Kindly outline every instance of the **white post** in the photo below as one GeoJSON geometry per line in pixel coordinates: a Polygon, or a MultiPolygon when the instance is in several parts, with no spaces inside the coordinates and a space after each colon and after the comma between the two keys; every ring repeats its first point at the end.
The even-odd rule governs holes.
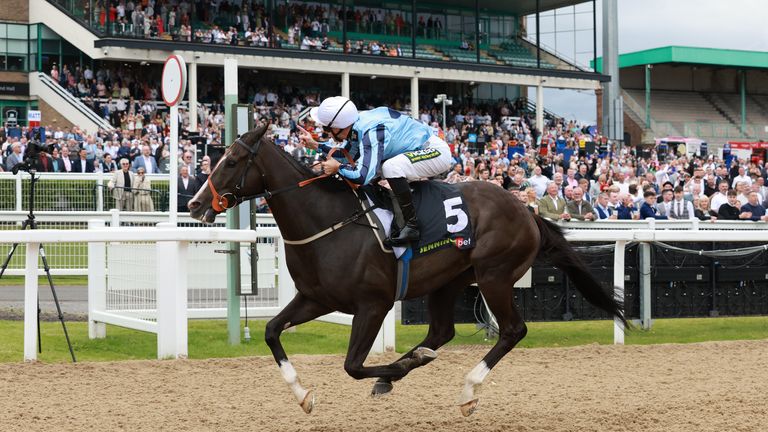
{"type": "Polygon", "coordinates": [[[278,253],[277,257],[278,263],[278,307],[282,310],[293,299],[296,294],[295,285],[287,267],[285,250],[285,246],[282,237],[276,239],[278,246],[278,253]]]}
{"type": "MultiPolygon", "coordinates": [[[[175,242],[157,242],[157,347],[158,359],[177,358],[186,358],[188,354],[187,343],[188,338],[187,327],[187,260],[188,242],[175,242]]],[[[169,223],[158,223],[158,228],[165,228],[175,226],[169,223]]]]}
{"type": "Polygon", "coordinates": [[[341,82],[341,95],[347,98],[351,97],[350,96],[350,76],[349,72],[344,72],[342,73],[341,82]]]}
{"type": "Polygon", "coordinates": [[[394,306],[387,314],[378,333],[371,351],[373,353],[395,352],[395,309],[394,306]]]}
{"type": "Polygon", "coordinates": [[[15,205],[16,211],[23,211],[22,204],[23,199],[22,194],[23,194],[22,189],[22,175],[20,174],[15,177],[15,205]]]}
{"type": "Polygon", "coordinates": [[[97,174],[97,185],[96,189],[97,193],[97,201],[96,210],[100,212],[104,211],[104,175],[103,171],[97,174]]]}
{"type": "Polygon", "coordinates": [[[37,319],[38,297],[38,269],[39,243],[26,243],[25,277],[24,330],[24,361],[35,361],[37,358],[37,336],[38,326],[37,319]]]}
{"type": "Polygon", "coordinates": [[[539,131],[543,131],[544,124],[543,119],[544,101],[542,80],[540,80],[537,86],[536,93],[536,126],[539,131]]]}
{"type": "Polygon", "coordinates": [[[190,132],[197,132],[198,117],[197,102],[197,65],[193,55],[193,58],[189,65],[188,83],[189,97],[189,108],[188,112],[189,118],[189,128],[190,132]]]}
{"type": "Polygon", "coordinates": [[[419,80],[418,76],[411,77],[411,117],[418,120],[419,118],[419,80]]]}
{"type": "MultiPolygon", "coordinates": [[[[88,319],[89,339],[106,338],[106,324],[94,321],[93,316],[93,312],[98,311],[104,312],[106,309],[106,246],[104,242],[88,242],[88,319]]],[[[88,225],[88,229],[100,229],[105,228],[105,221],[101,220],[89,220],[88,225]]]]}
{"type": "Polygon", "coordinates": [[[178,129],[179,125],[178,116],[178,106],[177,104],[170,107],[171,126],[170,127],[170,156],[169,201],[169,223],[176,227],[177,221],[178,190],[177,186],[179,173],[178,145],[178,129]]]}
{"type": "Polygon", "coordinates": [[[110,227],[113,228],[119,228],[120,226],[120,211],[117,209],[112,209],[110,210],[111,218],[110,227]]]}
{"type": "Polygon", "coordinates": [[[651,244],[643,242],[639,245],[640,261],[640,293],[641,297],[640,306],[640,317],[642,328],[646,330],[650,330],[652,325],[652,319],[651,304],[652,300],[651,293],[651,269],[650,260],[651,244]]]}
{"type": "MultiPolygon", "coordinates": [[[[626,241],[622,240],[616,242],[615,246],[614,267],[614,284],[615,290],[614,295],[617,300],[623,303],[624,299],[624,275],[625,251],[626,241]]],[[[614,318],[614,344],[624,345],[624,324],[618,318],[614,318]]]]}

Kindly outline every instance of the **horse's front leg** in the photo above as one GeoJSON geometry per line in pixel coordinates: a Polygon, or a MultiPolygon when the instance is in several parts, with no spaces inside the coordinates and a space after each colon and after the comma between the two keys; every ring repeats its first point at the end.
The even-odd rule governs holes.
{"type": "Polygon", "coordinates": [[[416,350],[413,355],[399,360],[389,365],[373,366],[365,367],[363,364],[368,355],[386,315],[393,304],[381,302],[367,305],[359,309],[365,312],[356,313],[353,319],[349,346],[344,366],[347,373],[355,379],[360,379],[376,377],[397,380],[403,377],[412,369],[433,360],[434,351],[430,350],[416,350]]]}
{"type": "Polygon", "coordinates": [[[276,316],[268,322],[265,332],[265,340],[280,368],[281,374],[290,387],[303,410],[308,414],[312,411],[314,404],[314,392],[303,388],[300,383],[296,372],[289,361],[279,338],[283,330],[293,326],[301,324],[314,319],[331,311],[330,309],[313,301],[299,292],[290,303],[276,316]]]}

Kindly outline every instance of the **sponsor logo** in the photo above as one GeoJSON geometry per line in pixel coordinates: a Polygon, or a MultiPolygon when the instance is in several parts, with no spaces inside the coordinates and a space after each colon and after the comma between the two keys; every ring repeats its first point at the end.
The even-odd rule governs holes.
{"type": "Polygon", "coordinates": [[[471,246],[471,239],[469,238],[457,237],[455,240],[456,247],[459,249],[467,248],[471,246]]]}
{"type": "Polygon", "coordinates": [[[435,158],[440,156],[440,151],[436,149],[424,149],[420,150],[403,153],[409,159],[411,163],[414,163],[435,158]]]}

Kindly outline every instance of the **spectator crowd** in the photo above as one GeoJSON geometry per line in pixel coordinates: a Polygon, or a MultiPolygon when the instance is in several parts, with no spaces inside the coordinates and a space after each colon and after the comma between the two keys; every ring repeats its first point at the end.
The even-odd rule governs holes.
{"type": "MultiPolygon", "coordinates": [[[[429,125],[451,145],[456,165],[445,177],[446,182],[487,181],[507,189],[533,212],[554,220],[646,219],[766,220],[765,209],[768,191],[764,161],[732,159],[729,164],[715,156],[657,154],[655,149],[613,148],[593,129],[562,119],[549,119],[541,132],[534,127],[522,100],[456,104],[443,120],[441,107],[422,100],[419,120],[429,125]],[[444,131],[440,126],[444,119],[447,126],[444,131]]],[[[125,77],[116,72],[105,71],[90,79],[113,77],[121,90],[127,86],[129,102],[124,108],[113,103],[119,114],[115,130],[88,134],[77,127],[46,127],[46,139],[50,152],[40,159],[38,172],[131,172],[112,182],[116,191],[127,187],[136,188],[138,174],[168,173],[170,164],[168,112],[158,110],[152,94],[141,102],[136,102],[133,94],[146,86],[136,77],[125,77]]],[[[277,144],[298,159],[310,163],[318,157],[316,153],[302,147],[297,134],[297,126],[314,129],[308,118],[298,121],[303,108],[318,104],[324,95],[286,86],[281,88],[253,87],[246,92],[254,109],[254,122],[269,123],[277,144]]],[[[183,126],[179,147],[185,196],[191,197],[205,181],[215,160],[206,159],[201,166],[195,166],[196,147],[187,131],[190,121],[187,110],[181,109],[180,122],[183,126]]],[[[199,140],[215,147],[222,144],[224,120],[223,107],[214,103],[200,106],[198,122],[199,140]]],[[[21,161],[31,132],[23,130],[15,135],[6,127],[0,130],[2,169],[8,170],[21,161]]],[[[410,113],[409,103],[362,94],[356,101],[361,110],[386,105],[410,113]]],[[[87,68],[82,70],[83,80],[92,75],[87,68]]],[[[134,202],[136,197],[132,195],[130,206],[146,209],[134,202]]]]}

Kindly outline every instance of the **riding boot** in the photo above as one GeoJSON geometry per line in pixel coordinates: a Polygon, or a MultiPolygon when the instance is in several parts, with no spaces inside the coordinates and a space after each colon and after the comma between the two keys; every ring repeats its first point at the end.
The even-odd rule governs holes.
{"type": "Polygon", "coordinates": [[[391,178],[387,180],[395,196],[402,213],[405,223],[396,236],[390,236],[388,243],[393,246],[403,246],[419,240],[420,236],[417,218],[412,200],[412,195],[408,181],[404,178],[391,178]]]}

